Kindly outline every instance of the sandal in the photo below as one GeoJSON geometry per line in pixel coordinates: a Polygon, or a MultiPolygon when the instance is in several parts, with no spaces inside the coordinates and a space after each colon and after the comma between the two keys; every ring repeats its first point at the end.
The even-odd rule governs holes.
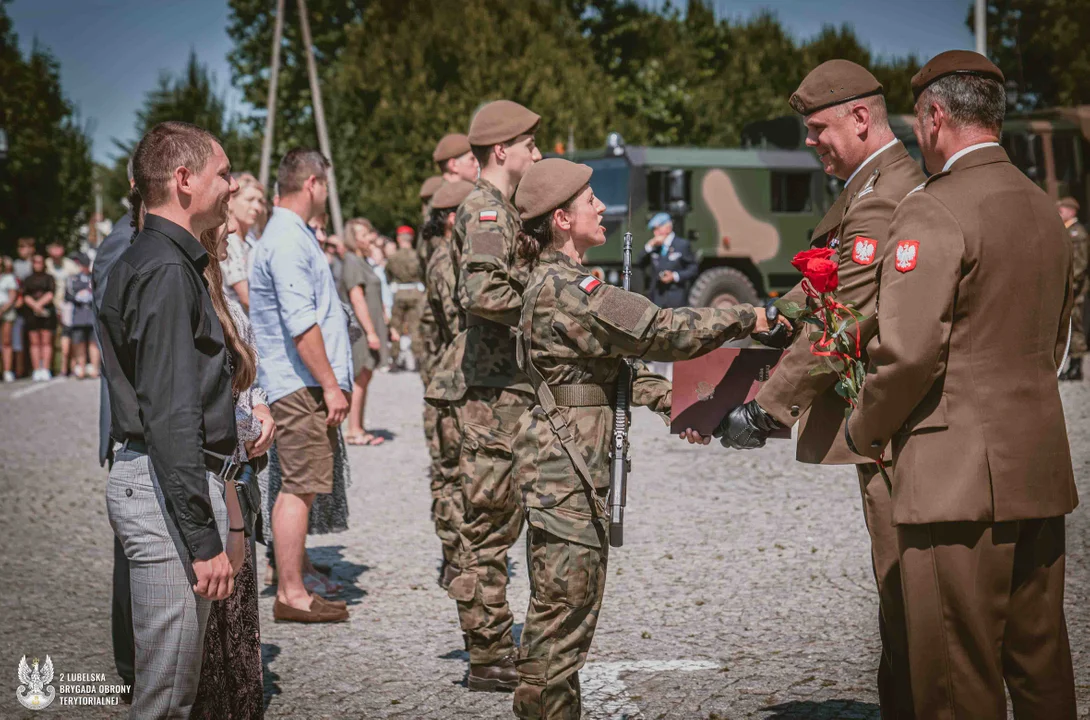
{"type": "Polygon", "coordinates": [[[345,441],[347,445],[375,447],[381,445],[385,442],[385,438],[367,432],[360,434],[346,436],[345,441]]]}

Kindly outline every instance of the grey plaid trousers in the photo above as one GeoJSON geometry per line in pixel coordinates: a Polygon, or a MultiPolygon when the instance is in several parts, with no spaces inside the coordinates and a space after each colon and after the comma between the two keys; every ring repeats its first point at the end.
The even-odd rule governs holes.
{"type": "MultiPolygon", "coordinates": [[[[195,582],[190,556],[181,541],[177,528],[166,513],[164,499],[148,457],[117,446],[107,486],[108,517],[129,561],[135,643],[135,680],[131,718],[188,718],[197,694],[210,601],[197,596],[193,589],[195,582]]],[[[221,538],[225,545],[228,524],[223,481],[208,472],[209,490],[221,538]]]]}

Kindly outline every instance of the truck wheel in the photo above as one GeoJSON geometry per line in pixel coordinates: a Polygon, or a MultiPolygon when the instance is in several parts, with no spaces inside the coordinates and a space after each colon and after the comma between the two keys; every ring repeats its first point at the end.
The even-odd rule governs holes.
{"type": "Polygon", "coordinates": [[[759,304],[758,294],[753,284],[745,274],[735,268],[727,267],[716,267],[706,271],[699,276],[691,289],[689,296],[690,305],[696,307],[711,307],[726,308],[740,303],[759,304]]]}

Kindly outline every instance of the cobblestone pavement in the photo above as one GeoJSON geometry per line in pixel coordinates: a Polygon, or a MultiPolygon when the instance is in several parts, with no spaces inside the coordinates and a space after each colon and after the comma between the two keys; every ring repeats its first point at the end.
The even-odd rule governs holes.
{"type": "MultiPolygon", "coordinates": [[[[772,442],[765,451],[745,453],[689,446],[667,435],[659,420],[637,409],[625,547],[614,551],[602,617],[583,679],[587,718],[876,718],[877,610],[856,481],[850,469],[807,466],[793,462],[793,442],[772,442]]],[[[308,626],[272,623],[269,591],[261,598],[267,713],[270,718],[510,718],[510,695],[469,693],[463,684],[467,666],[453,604],[435,585],[439,545],[431,528],[417,377],[402,374],[377,376],[371,396],[370,424],[393,437],[382,448],[351,448],[350,532],[310,539],[314,558],[335,563],[335,575],[350,582],[348,625],[308,626]]],[[[32,716],[15,702],[18,658],[50,655],[57,672],[101,673],[115,684],[110,642],[109,610],[112,540],[104,503],[105,471],[96,466],[97,382],[56,381],[47,385],[0,386],[0,658],[0,718],[32,716]]],[[[1087,511],[1081,507],[1068,521],[1067,607],[1082,716],[1090,718],[1090,580],[1087,511]]],[[[1084,499],[1090,497],[1090,387],[1063,386],[1077,474],[1084,499]]],[[[523,540],[513,550],[511,598],[518,620],[528,602],[523,540]]],[[[53,706],[33,717],[122,717],[125,707],[73,709],[53,706]]]]}

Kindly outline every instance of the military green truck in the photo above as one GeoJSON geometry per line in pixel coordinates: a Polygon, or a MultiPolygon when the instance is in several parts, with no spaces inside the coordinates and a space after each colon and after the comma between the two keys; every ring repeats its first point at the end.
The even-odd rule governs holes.
{"type": "MultiPolygon", "coordinates": [[[[689,303],[695,306],[727,306],[741,302],[753,302],[788,291],[802,278],[789,263],[795,253],[808,247],[810,235],[835,196],[812,151],[801,149],[732,149],[626,146],[614,133],[603,149],[567,153],[566,158],[592,166],[594,193],[606,204],[607,244],[589,251],[585,263],[609,283],[620,284],[622,237],[627,230],[633,233],[633,260],[652,235],[645,227],[651,216],[664,211],[672,215],[675,234],[690,239],[701,270],[690,290],[689,303]]],[[[632,279],[633,290],[644,291],[647,280],[637,268],[632,279]]]]}

